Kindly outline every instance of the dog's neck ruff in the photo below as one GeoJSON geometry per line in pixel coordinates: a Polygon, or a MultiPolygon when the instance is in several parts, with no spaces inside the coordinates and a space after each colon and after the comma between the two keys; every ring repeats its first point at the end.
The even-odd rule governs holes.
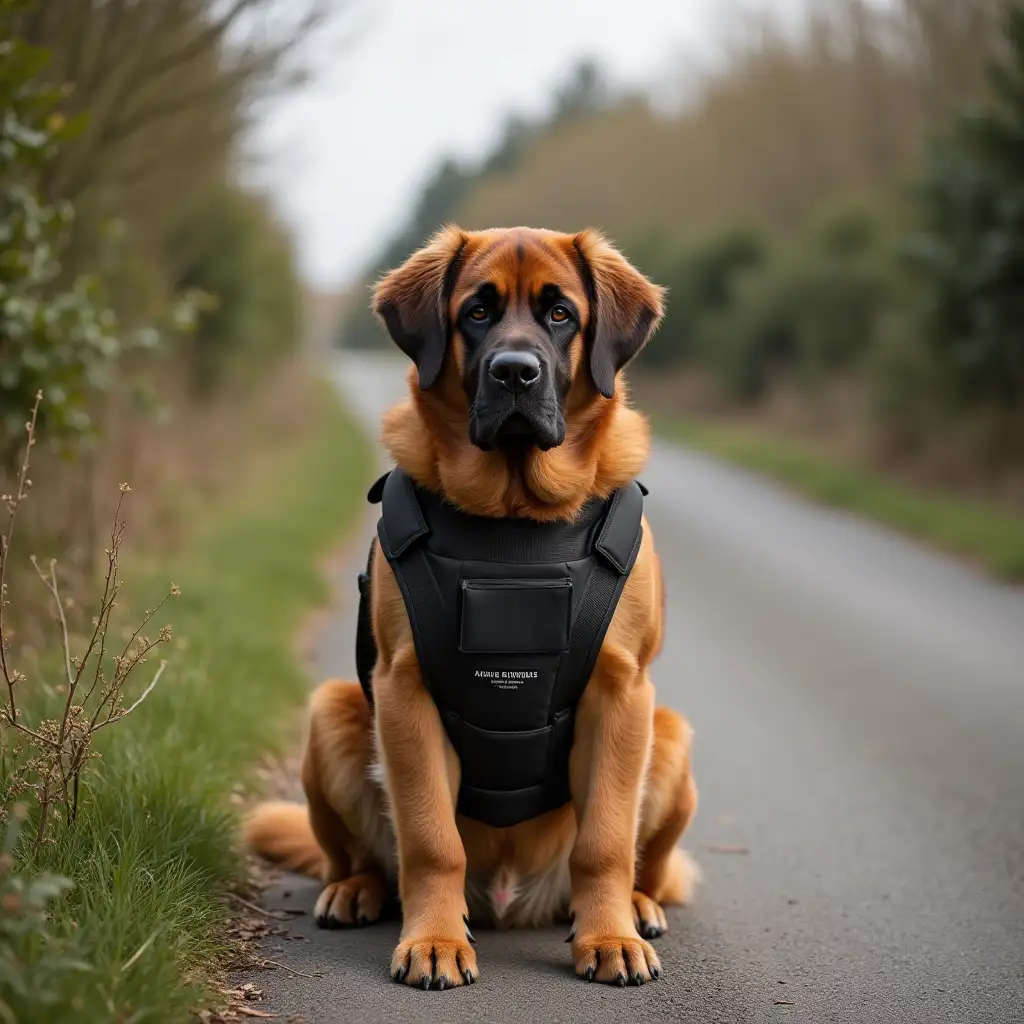
{"type": "MultiPolygon", "coordinates": [[[[372,487],[369,500],[383,503],[377,538],[400,586],[411,626],[422,676],[462,765],[458,812],[494,827],[508,827],[565,804],[570,797],[568,764],[576,710],[642,541],[643,487],[634,481],[605,499],[588,499],[574,521],[539,522],[522,518],[493,518],[466,514],[432,492],[418,487],[405,472],[396,469],[372,487]]],[[[357,659],[361,684],[372,702],[371,676],[376,656],[369,624],[369,574],[363,576],[357,659]]]]}

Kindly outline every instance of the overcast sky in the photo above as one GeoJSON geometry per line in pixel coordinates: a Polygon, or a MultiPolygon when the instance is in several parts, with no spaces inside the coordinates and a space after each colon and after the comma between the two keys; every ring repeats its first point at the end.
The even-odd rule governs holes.
{"type": "Polygon", "coordinates": [[[291,97],[268,106],[253,139],[260,180],[269,187],[295,233],[302,275],[315,287],[333,287],[351,278],[401,221],[421,185],[444,156],[480,157],[495,142],[507,113],[542,114],[554,88],[584,56],[596,57],[613,83],[659,86],[714,61],[722,40],[741,23],[736,10],[774,11],[791,16],[806,0],[447,0],[357,0],[352,15],[345,0],[337,0],[340,14],[311,41],[306,54],[315,74],[311,84],[291,97]]]}

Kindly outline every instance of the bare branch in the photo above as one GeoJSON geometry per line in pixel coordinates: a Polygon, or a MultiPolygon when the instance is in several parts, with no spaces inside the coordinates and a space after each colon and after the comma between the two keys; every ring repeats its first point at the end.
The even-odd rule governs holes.
{"type": "Polygon", "coordinates": [[[104,77],[110,77],[111,69],[117,67],[123,54],[118,55],[116,44],[121,40],[121,30],[129,4],[127,0],[111,0],[109,16],[100,36],[100,43],[92,65],[77,86],[80,92],[85,96],[87,101],[92,99],[96,94],[98,85],[104,77]]]}
{"type": "Polygon", "coordinates": [[[172,2],[135,4],[132,11],[138,15],[139,23],[134,32],[128,33],[123,50],[105,66],[97,66],[95,77],[83,88],[78,89],[79,103],[88,107],[90,116],[86,132],[68,152],[66,159],[58,162],[50,182],[49,194],[67,197],[77,196],[87,187],[94,169],[91,159],[105,148],[107,131],[112,121],[116,122],[129,97],[138,91],[144,81],[147,58],[152,58],[151,41],[161,39],[169,31],[171,19],[180,11],[180,5],[172,2]]]}
{"type": "Polygon", "coordinates": [[[103,139],[104,145],[115,146],[125,141],[142,129],[150,127],[188,110],[201,108],[264,74],[270,73],[285,57],[301,44],[304,36],[300,33],[272,51],[254,54],[230,71],[225,71],[209,86],[179,93],[157,102],[137,108],[125,116],[118,126],[107,132],[103,139]]]}
{"type": "Polygon", "coordinates": [[[154,689],[168,664],[167,660],[162,660],[152,680],[140,697],[128,708],[124,710],[115,717],[109,718],[95,726],[92,730],[93,734],[105,726],[121,720],[126,717],[142,704],[154,689]]]}
{"type": "Polygon", "coordinates": [[[33,7],[25,22],[24,37],[30,44],[37,45],[47,26],[51,11],[57,0],[38,0],[33,7]]]}
{"type": "Polygon", "coordinates": [[[21,733],[30,737],[39,743],[50,747],[54,749],[60,749],[59,744],[55,741],[44,736],[19,722],[12,720],[8,712],[5,709],[3,714],[7,719],[8,725],[21,733]]]}
{"type": "Polygon", "coordinates": [[[263,0],[236,0],[219,20],[215,21],[204,30],[199,32],[184,45],[153,62],[149,67],[150,75],[157,78],[188,62],[208,50],[218,45],[230,28],[247,9],[258,4],[263,0]]]}
{"type": "MultiPolygon", "coordinates": [[[[65,79],[73,84],[79,81],[89,53],[96,42],[96,30],[93,0],[80,0],[77,4],[69,5],[72,9],[65,12],[64,16],[67,20],[65,34],[71,44],[71,50],[66,65],[65,79]]],[[[100,26],[99,33],[104,30],[100,26]]]]}
{"type": "Polygon", "coordinates": [[[112,611],[121,586],[120,582],[117,578],[118,562],[117,557],[126,524],[120,517],[125,495],[131,491],[126,483],[121,485],[110,534],[110,546],[107,550],[108,566],[99,611],[96,618],[93,634],[79,668],[78,679],[82,675],[99,637],[99,649],[95,664],[92,683],[82,703],[87,702],[93,695],[100,679],[106,652],[106,637],[112,611]]]}
{"type": "Polygon", "coordinates": [[[7,638],[4,628],[4,612],[7,602],[7,570],[10,558],[10,549],[19,507],[27,495],[32,483],[28,476],[32,449],[35,443],[35,432],[43,391],[37,391],[30,418],[26,425],[26,440],[24,454],[18,476],[15,496],[5,498],[8,515],[7,529],[0,539],[0,668],[7,686],[11,723],[16,722],[17,714],[15,692],[16,674],[7,659],[7,638]]]}
{"type": "Polygon", "coordinates": [[[113,41],[104,42],[102,61],[98,57],[94,73],[81,85],[79,102],[90,107],[89,127],[70,152],[51,182],[51,193],[75,198],[88,188],[100,167],[117,168],[119,158],[112,151],[142,128],[199,105],[203,105],[233,89],[258,81],[289,55],[325,17],[330,6],[317,1],[289,31],[287,40],[246,53],[234,70],[222,67],[216,77],[220,86],[186,92],[177,88],[156,89],[172,99],[161,103],[146,102],[140,111],[137,99],[154,91],[152,86],[207,54],[213,55],[226,46],[225,36],[244,14],[253,13],[268,0],[235,0],[219,18],[181,44],[173,19],[182,14],[181,4],[172,2],[135,4],[135,9],[143,9],[134,26],[116,34],[125,38],[115,47],[113,41]]]}
{"type": "Polygon", "coordinates": [[[173,594],[168,592],[153,609],[147,611],[142,621],[136,630],[132,634],[125,646],[120,657],[125,658],[128,654],[131,648],[143,630],[157,613],[166,603],[173,594]]]}
{"type": "Polygon", "coordinates": [[[100,647],[97,659],[93,682],[85,697],[87,701],[95,689],[104,657],[106,632],[109,619],[120,586],[116,579],[116,563],[112,555],[108,553],[108,568],[104,583],[104,588],[99,612],[95,619],[94,630],[80,664],[76,678],[76,682],[80,679],[98,642],[100,647]]]}
{"type": "Polygon", "coordinates": [[[36,558],[32,556],[30,560],[38,575],[50,593],[56,605],[61,631],[61,642],[65,665],[65,671],[69,687],[73,688],[75,684],[75,676],[72,669],[69,632],[56,578],[56,560],[51,558],[49,576],[41,569],[36,558]]]}

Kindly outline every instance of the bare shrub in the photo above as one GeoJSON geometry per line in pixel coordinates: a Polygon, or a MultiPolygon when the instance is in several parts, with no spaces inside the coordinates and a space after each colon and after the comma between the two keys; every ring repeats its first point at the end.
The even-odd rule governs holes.
{"type": "Polygon", "coordinates": [[[100,755],[93,748],[97,732],[128,717],[154,690],[167,664],[162,660],[145,690],[133,703],[126,705],[125,690],[130,677],[158,646],[171,640],[171,626],[163,626],[153,638],[144,632],[168,599],[181,593],[175,584],[154,609],[148,610],[118,653],[107,643],[112,637],[112,618],[123,583],[120,574],[120,556],[126,525],[122,507],[131,487],[122,483],[106,550],[106,573],[90,629],[81,639],[68,627],[68,602],[62,597],[55,558],[42,565],[33,555],[30,560],[53,606],[58,630],[61,681],[52,687],[29,689],[27,676],[14,666],[8,611],[10,604],[8,577],[18,513],[31,492],[30,465],[41,398],[39,393],[26,428],[24,452],[13,493],[0,496],[7,513],[7,524],[0,538],[0,670],[6,690],[0,693],[0,763],[5,791],[0,806],[0,816],[16,800],[32,799],[37,809],[35,844],[42,844],[58,820],[72,825],[77,815],[81,774],[87,762],[100,755]]]}

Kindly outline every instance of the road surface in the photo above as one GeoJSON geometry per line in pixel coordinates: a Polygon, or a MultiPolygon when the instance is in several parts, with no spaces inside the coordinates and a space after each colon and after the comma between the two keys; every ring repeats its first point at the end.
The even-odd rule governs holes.
{"type": "MultiPolygon", "coordinates": [[[[643,479],[651,490],[646,509],[664,565],[668,596],[666,645],[653,673],[661,702],[687,713],[696,729],[695,769],[702,805],[686,840],[706,876],[692,907],[669,912],[670,932],[656,943],[665,973],[658,983],[620,990],[576,980],[562,930],[477,934],[482,979],[468,990],[422,993],[390,982],[387,968],[399,928],[395,922],[353,932],[319,932],[307,913],[290,927],[309,941],[271,940],[266,953],[313,979],[273,971],[252,977],[269,995],[263,1011],[299,1015],[309,1024],[422,1021],[737,1022],[1024,1022],[1024,593],[986,580],[969,568],[856,519],[805,502],[757,478],[687,450],[658,443],[643,479]]],[[[401,364],[363,357],[338,364],[338,386],[375,433],[381,410],[402,395],[401,364]]],[[[326,629],[319,648],[319,670],[353,677],[353,603],[348,602],[326,629]]],[[[268,906],[310,909],[316,883],[289,877],[268,892],[268,906]]],[[[350,575],[365,555],[362,541],[354,545],[350,575]]]]}

